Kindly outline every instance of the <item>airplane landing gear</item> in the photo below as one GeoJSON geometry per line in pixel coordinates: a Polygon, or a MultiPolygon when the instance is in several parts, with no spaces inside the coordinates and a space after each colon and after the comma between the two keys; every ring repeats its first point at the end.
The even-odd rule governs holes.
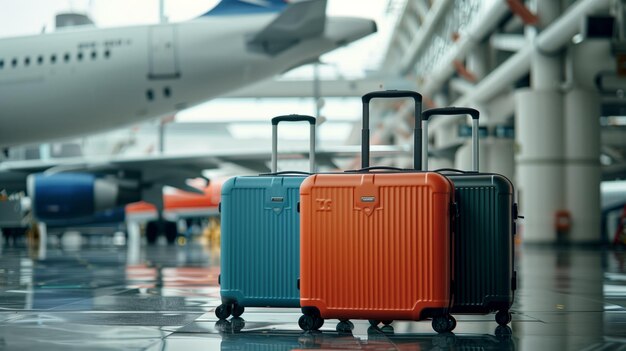
{"type": "Polygon", "coordinates": [[[146,236],[148,244],[154,244],[157,242],[159,234],[163,234],[167,240],[168,244],[173,244],[175,241],[178,235],[177,225],[176,222],[167,221],[163,221],[160,226],[158,221],[152,221],[147,223],[146,230],[146,236]]]}

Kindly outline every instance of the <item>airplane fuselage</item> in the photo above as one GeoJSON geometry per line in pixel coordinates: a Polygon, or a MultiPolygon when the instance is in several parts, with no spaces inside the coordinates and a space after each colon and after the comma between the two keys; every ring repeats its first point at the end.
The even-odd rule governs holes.
{"type": "Polygon", "coordinates": [[[217,96],[282,72],[314,58],[344,43],[372,32],[362,32],[368,23],[357,23],[351,28],[340,21],[353,19],[328,19],[325,36],[304,40],[273,57],[247,48],[247,37],[266,26],[276,16],[271,14],[245,16],[245,21],[240,17],[207,17],[181,23],[104,29],[77,29],[36,36],[0,39],[0,146],[4,147],[20,144],[50,140],[104,131],[156,117],[169,115],[217,96]]]}

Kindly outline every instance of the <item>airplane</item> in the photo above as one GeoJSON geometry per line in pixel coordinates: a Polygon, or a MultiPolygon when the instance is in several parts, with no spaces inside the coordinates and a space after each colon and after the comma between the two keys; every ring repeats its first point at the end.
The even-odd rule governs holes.
{"type": "MultiPolygon", "coordinates": [[[[6,151],[11,146],[54,140],[112,129],[147,119],[168,116],[222,94],[316,60],[322,54],[376,32],[376,22],[367,19],[325,16],[326,0],[308,0],[291,3],[281,0],[223,0],[201,17],[186,22],[102,29],[87,26],[68,28],[49,34],[0,39],[0,150],[6,151]]],[[[167,160],[162,157],[120,163],[95,160],[77,160],[72,164],[42,161],[30,168],[42,171],[51,167],[55,170],[43,180],[58,190],[66,186],[93,196],[100,188],[111,193],[107,199],[113,206],[142,199],[163,208],[162,188],[167,185],[198,192],[185,184],[185,179],[198,176],[199,165],[214,167],[217,158],[201,156],[202,162],[187,166],[185,157],[167,160]],[[70,179],[61,172],[72,171],[75,178],[70,179]]],[[[7,167],[0,177],[0,190],[26,188],[27,166],[7,167]]],[[[35,189],[36,180],[30,180],[31,188],[35,189]]],[[[64,207],[81,209],[74,205],[64,207]]],[[[83,198],[70,199],[76,202],[83,198]]]]}
{"type": "Polygon", "coordinates": [[[185,22],[112,28],[76,27],[39,35],[0,39],[0,149],[22,144],[46,141],[109,130],[152,118],[170,115],[225,93],[316,60],[322,54],[376,32],[376,22],[367,19],[325,16],[326,0],[310,0],[288,3],[284,0],[223,0],[202,16],[185,22]]]}

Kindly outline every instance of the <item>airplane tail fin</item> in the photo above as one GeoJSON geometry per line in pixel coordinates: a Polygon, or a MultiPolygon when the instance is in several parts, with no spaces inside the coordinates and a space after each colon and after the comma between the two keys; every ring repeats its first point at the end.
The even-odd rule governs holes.
{"type": "Polygon", "coordinates": [[[326,8],[327,0],[308,0],[293,3],[288,7],[268,25],[257,33],[248,38],[248,46],[250,50],[271,55],[276,55],[303,40],[324,34],[326,22],[326,8]]]}
{"type": "Polygon", "coordinates": [[[288,4],[287,0],[222,0],[213,8],[201,16],[219,16],[232,15],[251,14],[264,13],[281,12],[288,4]]]}

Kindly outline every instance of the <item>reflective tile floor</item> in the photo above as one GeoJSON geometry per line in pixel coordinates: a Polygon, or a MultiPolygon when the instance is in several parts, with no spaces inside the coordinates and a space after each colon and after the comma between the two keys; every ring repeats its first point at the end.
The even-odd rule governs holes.
{"type": "Polygon", "coordinates": [[[217,279],[219,272],[219,248],[193,244],[129,249],[101,243],[69,249],[50,245],[45,252],[35,253],[24,247],[1,247],[0,252],[0,350],[57,350],[78,349],[101,350],[283,350],[301,349],[354,350],[454,350],[460,349],[513,350],[626,350],[626,256],[623,252],[583,249],[525,248],[518,251],[517,262],[520,279],[509,336],[502,328],[497,332],[493,316],[457,316],[458,324],[454,334],[436,335],[428,322],[395,322],[393,331],[372,330],[366,321],[354,321],[355,327],[352,334],[338,334],[335,330],[336,321],[326,321],[321,333],[302,333],[296,324],[300,314],[298,309],[247,309],[242,318],[219,323],[212,312],[219,302],[217,279]]]}

